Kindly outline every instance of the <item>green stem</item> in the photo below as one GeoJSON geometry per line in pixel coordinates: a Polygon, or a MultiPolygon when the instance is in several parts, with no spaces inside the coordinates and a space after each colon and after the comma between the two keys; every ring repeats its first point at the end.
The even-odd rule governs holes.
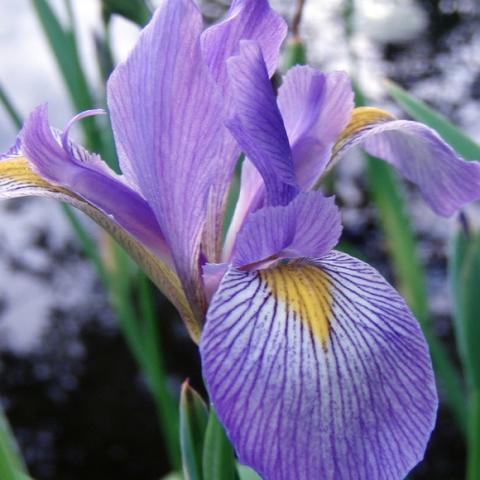
{"type": "Polygon", "coordinates": [[[480,389],[475,389],[472,393],[470,399],[469,423],[468,452],[467,471],[466,480],[476,480],[480,479],[480,389]]]}
{"type": "Polygon", "coordinates": [[[164,436],[172,468],[177,470],[181,468],[181,462],[179,446],[179,425],[178,410],[175,402],[167,386],[167,377],[162,356],[162,352],[160,344],[160,336],[158,326],[158,320],[154,306],[154,301],[149,280],[143,272],[139,272],[139,290],[141,315],[144,321],[144,327],[143,338],[145,349],[145,368],[153,395],[159,417],[160,423],[164,436]]]}

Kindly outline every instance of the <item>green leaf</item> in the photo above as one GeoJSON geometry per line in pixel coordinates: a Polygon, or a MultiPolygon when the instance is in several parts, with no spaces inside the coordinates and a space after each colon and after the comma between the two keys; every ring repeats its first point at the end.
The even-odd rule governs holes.
{"type": "Polygon", "coordinates": [[[469,418],[469,426],[468,449],[466,475],[466,480],[478,480],[480,477],[480,390],[474,389],[470,395],[469,418]]]}
{"type": "Polygon", "coordinates": [[[183,480],[183,476],[180,473],[174,472],[171,473],[161,479],[162,480],[183,480]]]}
{"type": "Polygon", "coordinates": [[[262,480],[260,476],[253,470],[250,468],[244,465],[238,464],[237,467],[240,479],[241,480],[262,480]]]}
{"type": "Polygon", "coordinates": [[[15,439],[11,430],[7,419],[0,404],[0,480],[19,480],[23,474],[27,472],[26,467],[15,439]]]}
{"type": "Polygon", "coordinates": [[[20,129],[23,123],[20,115],[15,107],[13,103],[1,85],[0,86],[0,103],[3,107],[8,116],[16,128],[20,129]]]}
{"type": "Polygon", "coordinates": [[[150,19],[153,14],[145,0],[102,0],[102,5],[105,18],[113,14],[118,14],[136,23],[140,26],[144,26],[150,19]]]}
{"type": "Polygon", "coordinates": [[[450,259],[450,282],[453,296],[454,304],[456,334],[460,352],[470,384],[474,388],[480,391],[480,351],[478,344],[480,337],[480,297],[479,293],[480,279],[480,233],[467,233],[461,230],[454,239],[450,259]]]}
{"type": "Polygon", "coordinates": [[[306,65],[306,49],[305,44],[297,39],[293,39],[288,42],[287,47],[284,54],[284,70],[287,70],[292,67],[296,65],[306,65]]]}
{"type": "Polygon", "coordinates": [[[480,350],[477,345],[480,337],[480,297],[478,290],[480,283],[480,232],[468,232],[464,228],[455,236],[450,253],[449,271],[450,283],[454,305],[454,322],[458,347],[462,360],[470,388],[469,396],[468,449],[467,474],[466,479],[471,480],[477,480],[480,476],[480,350]]]}
{"type": "Polygon", "coordinates": [[[181,469],[179,434],[179,422],[177,404],[168,388],[167,376],[164,365],[160,336],[158,325],[159,319],[155,309],[155,304],[150,281],[143,272],[139,272],[138,280],[141,317],[144,322],[142,334],[144,357],[143,368],[152,391],[169,455],[172,468],[181,469]]]}
{"type": "Polygon", "coordinates": [[[202,459],[204,444],[205,433],[207,428],[208,418],[208,410],[206,405],[199,395],[189,385],[187,380],[182,386],[180,402],[180,438],[183,466],[183,472],[186,480],[197,480],[208,479],[211,477],[203,477],[202,472],[202,459]]]}
{"type": "Polygon", "coordinates": [[[236,470],[236,463],[233,448],[225,433],[224,429],[212,407],[210,410],[210,414],[205,438],[203,454],[203,475],[204,480],[235,480],[237,475],[236,470]]]}
{"type": "Polygon", "coordinates": [[[17,471],[16,476],[16,480],[33,480],[32,478],[27,475],[26,475],[22,473],[18,473],[17,471]]]}
{"type": "Polygon", "coordinates": [[[469,137],[459,128],[453,124],[445,117],[431,108],[422,101],[417,99],[406,91],[391,81],[386,81],[386,87],[388,92],[411,117],[426,124],[438,132],[446,142],[450,144],[463,158],[470,160],[480,160],[480,146],[469,137]]]}
{"type": "MultiPolygon", "coordinates": [[[[74,106],[77,111],[81,111],[89,109],[93,107],[95,103],[90,91],[80,60],[73,30],[64,29],[47,0],[32,0],[32,4],[46,36],[67,87],[74,106]]],[[[88,141],[89,148],[97,151],[101,151],[101,137],[93,117],[89,117],[84,119],[81,123],[88,141]]]]}

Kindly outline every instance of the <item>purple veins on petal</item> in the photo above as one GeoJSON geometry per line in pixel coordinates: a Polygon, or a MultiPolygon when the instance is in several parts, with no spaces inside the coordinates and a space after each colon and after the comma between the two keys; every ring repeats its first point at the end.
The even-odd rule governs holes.
{"type": "Polygon", "coordinates": [[[287,34],[287,24],[280,15],[271,9],[267,0],[233,0],[229,10],[224,19],[219,23],[208,28],[202,35],[202,45],[205,61],[211,70],[216,81],[223,89],[227,87],[228,79],[226,63],[229,58],[239,53],[240,42],[244,40],[254,40],[261,49],[266,65],[269,77],[273,75],[277,67],[280,54],[280,47],[287,34]]]}
{"type": "Polygon", "coordinates": [[[171,246],[176,268],[186,290],[201,312],[199,257],[201,235],[206,216],[208,195],[218,167],[214,161],[220,148],[219,133],[223,127],[222,100],[211,74],[203,59],[200,42],[203,26],[202,15],[192,0],[166,0],[156,12],[152,20],[142,32],[136,46],[126,61],[116,68],[108,83],[108,98],[116,144],[123,172],[137,184],[154,212],[167,242],[171,246]]]}
{"type": "Polygon", "coordinates": [[[287,204],[296,194],[298,190],[290,147],[285,129],[260,48],[256,43],[244,41],[241,45],[240,54],[228,60],[228,69],[231,92],[234,102],[234,114],[228,121],[227,125],[240,146],[242,150],[259,171],[265,183],[267,204],[287,204]]]}
{"type": "Polygon", "coordinates": [[[278,105],[284,121],[292,152],[295,171],[301,190],[306,190],[312,187],[322,173],[330,158],[335,141],[350,121],[351,116],[354,105],[353,92],[350,79],[345,72],[339,72],[323,73],[308,66],[297,66],[290,69],[284,77],[278,95],[278,105]]]}
{"type": "Polygon", "coordinates": [[[243,266],[250,265],[250,269],[268,266],[272,262],[284,258],[319,257],[329,252],[337,243],[341,233],[341,221],[338,209],[334,203],[334,197],[326,198],[319,192],[301,192],[288,206],[265,207],[249,215],[238,236],[230,263],[236,266],[243,266]]]}
{"type": "Polygon", "coordinates": [[[323,257],[281,264],[258,272],[239,271],[232,266],[223,279],[211,302],[200,344],[204,376],[212,401],[235,447],[240,461],[252,467],[266,480],[309,480],[319,478],[327,480],[371,480],[402,479],[422,458],[436,417],[437,401],[434,378],[427,346],[418,324],[402,299],[373,268],[344,254],[332,252],[323,257]]]}
{"type": "Polygon", "coordinates": [[[480,198],[480,162],[465,161],[432,129],[420,123],[406,120],[397,120],[384,111],[369,107],[362,107],[354,110],[351,121],[344,131],[335,145],[332,164],[355,145],[361,145],[372,155],[382,158],[399,170],[403,176],[418,186],[423,197],[436,214],[449,217],[466,204],[480,198]]]}
{"type": "MultiPolygon", "coordinates": [[[[252,40],[258,43],[265,59],[269,76],[272,76],[277,66],[281,45],[287,33],[287,27],[283,18],[270,8],[267,0],[234,0],[227,14],[219,23],[208,28],[201,36],[201,42],[204,59],[210,70],[222,95],[222,101],[225,112],[231,112],[233,99],[228,90],[227,59],[238,54],[241,40],[252,40]]],[[[221,146],[216,158],[212,160],[217,166],[214,183],[210,190],[208,211],[202,243],[207,257],[212,262],[221,260],[221,238],[223,222],[223,214],[226,206],[227,192],[236,162],[240,154],[240,148],[227,128],[223,128],[218,134],[221,146]]]]}
{"type": "Polygon", "coordinates": [[[62,137],[56,136],[49,125],[47,107],[43,105],[34,110],[26,122],[20,135],[21,149],[38,174],[52,183],[66,188],[112,217],[120,226],[163,259],[169,261],[170,253],[165,243],[163,235],[152,211],[140,194],[132,189],[97,156],[70,142],[66,134],[62,137]]]}
{"type": "Polygon", "coordinates": [[[416,122],[398,120],[386,123],[373,130],[364,141],[364,147],[370,154],[386,160],[398,169],[403,176],[418,186],[425,200],[436,214],[448,217],[470,202],[480,198],[480,164],[475,161],[465,161],[433,130],[426,126],[416,122]]]}

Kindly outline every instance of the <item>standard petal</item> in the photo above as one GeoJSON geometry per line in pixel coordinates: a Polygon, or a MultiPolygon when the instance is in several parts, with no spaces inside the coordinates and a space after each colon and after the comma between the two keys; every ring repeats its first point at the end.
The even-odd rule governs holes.
{"type": "Polygon", "coordinates": [[[468,162],[462,159],[435,131],[424,125],[413,121],[395,120],[385,112],[372,108],[365,107],[355,109],[351,122],[336,144],[332,161],[334,162],[355,145],[362,144],[369,153],[385,160],[397,168],[403,176],[418,186],[422,195],[433,211],[442,216],[450,216],[463,206],[470,202],[480,198],[480,163],[473,161],[468,162]]]}
{"type": "Polygon", "coordinates": [[[189,295],[193,296],[201,315],[202,301],[200,290],[199,255],[202,229],[206,216],[208,193],[218,167],[212,159],[217,158],[219,132],[223,127],[221,98],[210,72],[203,60],[200,45],[200,37],[203,25],[201,14],[192,0],[166,0],[156,12],[153,19],[143,31],[136,46],[127,60],[116,68],[108,83],[108,98],[116,144],[122,163],[121,168],[134,178],[154,212],[167,241],[171,247],[177,271],[189,295]]]}
{"type": "Polygon", "coordinates": [[[154,215],[150,207],[142,197],[123,182],[97,155],[91,154],[80,147],[68,141],[66,134],[63,138],[64,146],[49,127],[47,107],[43,105],[34,110],[25,124],[20,136],[22,151],[31,163],[36,172],[49,182],[70,190],[96,207],[109,216],[130,234],[160,256],[165,261],[170,262],[171,258],[162,233],[154,215]]]}
{"type": "MultiPolygon", "coordinates": [[[[258,43],[265,59],[269,76],[272,76],[277,66],[281,45],[287,33],[287,27],[283,18],[270,8],[267,0],[234,0],[225,18],[219,23],[207,29],[202,35],[202,50],[207,64],[223,94],[223,106],[226,112],[231,111],[232,99],[228,92],[227,58],[238,54],[241,40],[253,40],[258,43]]],[[[212,262],[220,261],[223,221],[228,189],[234,168],[240,153],[238,145],[228,129],[224,129],[219,133],[221,146],[216,162],[218,166],[214,184],[210,192],[209,203],[209,210],[204,232],[203,245],[207,258],[212,262]]]]}
{"type": "Polygon", "coordinates": [[[267,0],[233,0],[226,17],[219,23],[207,29],[202,36],[202,48],[205,60],[212,72],[216,80],[224,89],[227,85],[227,74],[226,63],[227,59],[239,53],[240,40],[253,40],[260,46],[270,78],[277,68],[280,52],[280,47],[287,35],[287,25],[281,16],[271,9],[267,0]]]}
{"type": "Polygon", "coordinates": [[[422,459],[435,419],[438,404],[433,373],[426,343],[418,324],[401,298],[373,268],[344,254],[333,252],[321,259],[295,262],[256,272],[246,272],[231,268],[224,278],[210,305],[200,344],[204,376],[212,402],[235,447],[240,461],[256,469],[264,480],[400,480],[422,459]]]}
{"type": "Polygon", "coordinates": [[[340,215],[332,197],[326,198],[319,192],[306,192],[299,194],[288,206],[266,207],[255,212],[248,217],[238,236],[234,249],[232,260],[232,264],[238,267],[248,266],[258,268],[261,261],[263,267],[272,262],[284,258],[317,257],[325,255],[337,244],[342,230],[340,215]]]}
{"type": "Polygon", "coordinates": [[[72,205],[88,215],[118,241],[146,273],[178,310],[187,326],[193,338],[199,339],[199,328],[188,303],[177,276],[160,258],[114,220],[113,216],[99,209],[67,188],[50,183],[33,171],[29,161],[24,157],[20,155],[18,148],[15,152],[17,156],[6,156],[0,159],[0,199],[4,199],[31,196],[54,198],[72,205]]]}
{"type": "MultiPolygon", "coordinates": [[[[350,80],[344,72],[335,72],[324,74],[308,66],[297,66],[288,71],[280,88],[277,102],[282,115],[292,152],[295,174],[301,190],[308,190],[317,182],[329,160],[336,140],[350,120],[353,107],[353,94],[350,80]]],[[[257,209],[262,202],[264,194],[264,184],[259,174],[247,159],[243,164],[240,195],[228,233],[224,249],[224,259],[230,255],[234,240],[248,213],[257,209]]]]}
{"type": "Polygon", "coordinates": [[[330,157],[333,146],[339,135],[349,123],[354,105],[351,82],[346,72],[334,72],[325,74],[308,66],[298,66],[290,69],[285,76],[278,95],[278,105],[281,112],[292,150],[295,171],[301,190],[307,190],[313,186],[325,167],[330,157]]]}
{"type": "Polygon", "coordinates": [[[262,176],[265,183],[267,204],[286,204],[293,198],[298,190],[293,165],[292,157],[288,139],[260,48],[255,42],[243,41],[239,55],[229,59],[228,68],[234,114],[229,120],[227,125],[243,151],[256,167],[262,176]]]}

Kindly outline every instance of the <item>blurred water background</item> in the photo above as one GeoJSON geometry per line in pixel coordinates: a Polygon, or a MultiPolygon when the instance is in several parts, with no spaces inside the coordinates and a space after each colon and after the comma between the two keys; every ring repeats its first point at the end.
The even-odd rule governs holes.
{"type": "MultiPolygon", "coordinates": [[[[165,453],[150,394],[122,338],[105,293],[92,265],[86,260],[58,204],[47,200],[24,199],[0,203],[0,373],[1,397],[34,478],[39,480],[156,479],[167,472],[165,453]]],[[[354,16],[346,23],[344,0],[306,0],[302,32],[307,44],[309,63],[324,70],[354,69],[367,96],[394,111],[400,111],[385,98],[382,79],[388,76],[448,116],[474,138],[480,140],[480,5],[473,0],[357,0],[354,16]]],[[[0,0],[0,81],[24,117],[35,106],[48,100],[52,125],[62,128],[74,112],[29,0],[0,0]]],[[[446,252],[450,231],[456,227],[455,220],[438,219],[421,202],[416,191],[406,186],[409,210],[414,220],[421,260],[426,268],[430,307],[437,334],[453,349],[450,300],[446,280],[446,252]]],[[[361,158],[354,155],[339,164],[334,190],[342,208],[346,239],[388,278],[392,280],[384,239],[378,230],[376,213],[368,197],[361,158]]],[[[200,370],[197,353],[172,308],[158,296],[159,323],[172,391],[177,392],[181,381],[189,375],[194,386],[201,389],[200,370]]],[[[449,414],[443,408],[425,460],[412,474],[410,479],[463,479],[465,446],[449,414]]],[[[73,0],[82,55],[90,81],[99,85],[92,37],[101,27],[100,0],[73,0]]],[[[138,35],[138,26],[120,17],[113,17],[112,44],[116,61],[124,58],[138,35]]],[[[7,149],[17,133],[4,112],[0,111],[0,151],[7,149]]],[[[227,1],[203,1],[206,21],[213,21],[226,9],[227,1]]],[[[294,1],[271,0],[272,4],[291,20],[294,1]]],[[[50,2],[65,19],[64,1],[50,2]]],[[[93,234],[99,234],[86,220],[93,234]]]]}

